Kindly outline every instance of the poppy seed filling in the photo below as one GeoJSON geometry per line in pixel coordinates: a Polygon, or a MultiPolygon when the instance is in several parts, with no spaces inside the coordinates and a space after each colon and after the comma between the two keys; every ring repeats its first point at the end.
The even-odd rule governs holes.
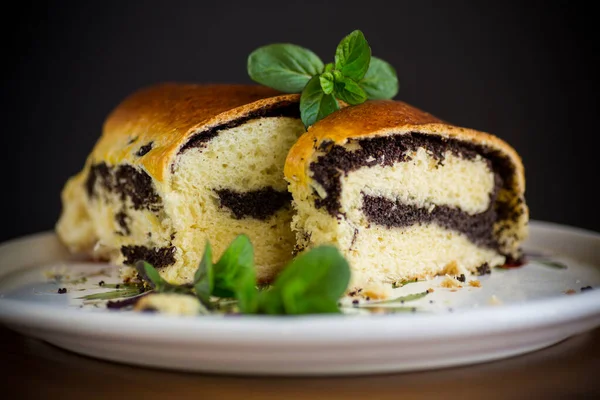
{"type": "Polygon", "coordinates": [[[121,201],[125,201],[128,197],[131,201],[134,209],[139,210],[145,209],[156,212],[162,208],[162,201],[155,189],[152,179],[146,171],[134,167],[126,164],[110,167],[104,161],[91,166],[85,184],[87,194],[90,199],[96,198],[98,195],[96,184],[101,185],[106,191],[118,194],[121,201]]]}
{"type": "Polygon", "coordinates": [[[220,207],[229,209],[235,218],[238,219],[249,217],[260,220],[265,220],[278,211],[291,203],[292,199],[290,192],[279,192],[271,187],[267,187],[259,190],[244,192],[238,192],[228,189],[215,190],[219,197],[220,203],[220,207]]]}
{"type": "Polygon", "coordinates": [[[517,211],[507,203],[497,201],[500,190],[510,188],[513,172],[513,167],[509,160],[498,152],[484,146],[453,139],[413,132],[405,134],[356,140],[357,149],[349,152],[345,147],[328,142],[321,143],[318,150],[325,151],[310,167],[312,177],[326,192],[327,196],[323,198],[315,192],[315,207],[325,208],[330,215],[344,218],[341,208],[342,177],[360,168],[379,165],[391,167],[395,163],[411,161],[411,154],[421,147],[443,167],[446,152],[467,160],[472,160],[479,155],[485,160],[494,175],[494,188],[490,195],[489,207],[483,212],[471,215],[455,207],[437,205],[431,210],[381,197],[363,194],[362,211],[370,223],[387,227],[406,227],[418,224],[434,223],[442,227],[464,233],[473,243],[498,250],[499,246],[493,232],[494,223],[499,219],[515,220],[519,216],[517,211]]]}
{"type": "Polygon", "coordinates": [[[125,265],[135,265],[136,262],[141,261],[145,261],[157,268],[165,267],[175,263],[175,255],[176,249],[174,246],[164,247],[158,247],[152,248],[144,246],[135,245],[121,246],[121,252],[125,259],[124,262],[125,265]]]}

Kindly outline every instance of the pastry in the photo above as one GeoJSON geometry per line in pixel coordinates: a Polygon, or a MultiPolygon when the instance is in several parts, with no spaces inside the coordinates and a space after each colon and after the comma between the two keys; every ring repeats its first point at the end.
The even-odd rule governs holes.
{"type": "Polygon", "coordinates": [[[521,258],[520,245],[527,235],[528,210],[524,198],[525,182],[522,162],[513,148],[493,135],[448,124],[425,112],[399,101],[379,100],[345,108],[326,117],[309,128],[292,148],[286,160],[285,171],[295,210],[292,227],[297,236],[297,252],[323,244],[335,244],[350,262],[352,276],[350,291],[374,285],[429,278],[441,274],[476,274],[521,258]]]}
{"type": "Polygon", "coordinates": [[[283,175],[284,161],[289,149],[305,130],[299,118],[299,95],[284,95],[265,87],[249,85],[204,85],[162,84],[140,90],[127,98],[108,116],[101,136],[88,158],[82,171],[67,182],[62,194],[63,210],[56,228],[59,238],[71,251],[82,253],[120,265],[132,265],[141,259],[154,265],[165,279],[176,284],[190,282],[209,239],[216,260],[235,237],[242,233],[248,234],[254,247],[258,280],[269,281],[291,259],[296,240],[290,227],[291,217],[290,196],[283,175]]]}

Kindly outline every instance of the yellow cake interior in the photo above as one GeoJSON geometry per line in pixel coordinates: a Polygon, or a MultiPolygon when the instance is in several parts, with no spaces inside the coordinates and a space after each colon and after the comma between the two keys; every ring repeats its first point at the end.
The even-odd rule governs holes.
{"type": "Polygon", "coordinates": [[[307,161],[308,185],[289,179],[296,212],[292,227],[297,234],[298,250],[302,251],[323,244],[335,244],[349,261],[352,269],[351,290],[377,284],[387,284],[416,279],[428,279],[440,274],[476,274],[479,268],[503,265],[512,253],[513,242],[501,252],[502,242],[497,234],[501,229],[506,237],[522,234],[522,226],[499,219],[494,220],[498,199],[511,196],[507,188],[502,188],[498,171],[494,171],[490,160],[479,154],[465,156],[450,148],[441,154],[436,154],[427,146],[406,149],[396,162],[386,162],[383,155],[379,158],[369,155],[359,167],[348,167],[348,161],[364,150],[360,140],[349,140],[344,145],[339,160],[330,167],[325,177],[321,176],[312,167],[328,154],[329,148],[315,149],[307,161]],[[452,222],[437,220],[447,218],[446,214],[472,221],[476,224],[489,224],[489,241],[496,241],[496,248],[452,227],[452,222]],[[324,204],[332,195],[338,199],[333,214],[324,204]],[[371,218],[369,212],[385,212],[380,218],[371,218]],[[364,205],[368,201],[376,201],[375,206],[364,205]],[[334,180],[339,180],[339,186],[331,185],[334,180]]]}
{"type": "MultiPolygon", "coordinates": [[[[260,280],[270,280],[291,257],[295,239],[290,227],[292,210],[288,204],[265,219],[258,219],[247,216],[238,219],[228,208],[221,205],[217,190],[228,189],[242,193],[267,187],[286,194],[286,183],[283,177],[283,167],[288,150],[304,131],[302,123],[297,118],[281,117],[252,119],[241,125],[222,131],[203,146],[187,149],[175,158],[171,178],[168,182],[151,181],[157,200],[147,207],[136,206],[131,198],[110,188],[118,179],[118,169],[128,164],[107,165],[108,178],[104,179],[100,173],[93,183],[93,197],[86,194],[90,171],[94,164],[92,159],[81,174],[69,181],[63,193],[64,211],[57,225],[57,231],[67,245],[74,251],[90,251],[96,256],[120,265],[131,263],[123,253],[123,247],[135,249],[139,246],[154,250],[158,258],[165,256],[174,261],[168,265],[159,265],[161,276],[173,283],[190,282],[202,255],[206,241],[210,241],[216,260],[238,234],[245,233],[249,235],[254,246],[257,275],[260,280]]],[[[144,171],[137,166],[128,166],[138,171],[135,180],[143,180],[144,171]]]]}

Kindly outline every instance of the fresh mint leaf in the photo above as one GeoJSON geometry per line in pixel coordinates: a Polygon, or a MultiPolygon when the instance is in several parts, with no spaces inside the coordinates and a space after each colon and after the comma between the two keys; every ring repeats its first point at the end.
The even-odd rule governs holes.
{"type": "Polygon", "coordinates": [[[376,57],[371,57],[370,65],[368,70],[364,77],[359,82],[360,86],[364,89],[369,99],[392,99],[398,93],[399,85],[395,69],[388,63],[383,60],[376,57]]]}
{"type": "Polygon", "coordinates": [[[162,278],[157,270],[149,263],[145,261],[140,261],[136,263],[136,269],[140,278],[148,283],[156,293],[172,293],[191,294],[191,285],[173,285],[162,278]]]}
{"type": "Polygon", "coordinates": [[[256,276],[254,266],[250,269],[243,269],[239,274],[237,278],[237,283],[235,291],[235,297],[238,301],[238,306],[241,312],[248,314],[256,313],[258,301],[258,291],[256,285],[256,276]]]}
{"type": "Polygon", "coordinates": [[[254,252],[253,247],[247,235],[238,235],[225,251],[219,260],[214,266],[213,274],[214,278],[214,287],[211,293],[218,297],[232,297],[238,299],[240,310],[245,313],[251,313],[255,311],[257,294],[256,283],[256,276],[254,262],[254,252]]]}
{"type": "Polygon", "coordinates": [[[369,67],[371,56],[371,50],[367,42],[363,33],[359,30],[355,30],[343,39],[338,45],[335,55],[335,69],[339,70],[344,76],[358,81],[364,77],[369,67]]]}
{"type": "Polygon", "coordinates": [[[223,297],[234,297],[234,289],[236,285],[236,279],[241,270],[246,269],[254,269],[254,255],[253,248],[247,235],[238,235],[225,251],[214,267],[214,288],[213,292],[216,296],[223,297]]]}
{"type": "Polygon", "coordinates": [[[207,240],[203,257],[194,276],[194,288],[196,295],[201,302],[208,308],[211,306],[210,297],[214,287],[214,279],[212,257],[212,250],[209,242],[207,240]]]}
{"type": "Polygon", "coordinates": [[[247,66],[250,77],[257,82],[284,92],[295,93],[302,93],[300,107],[302,121],[306,128],[339,109],[338,99],[352,105],[362,103],[368,99],[391,99],[398,93],[398,80],[394,68],[386,62],[371,55],[371,49],[361,30],[355,30],[341,40],[336,49],[335,62],[324,65],[317,55],[308,49],[292,44],[274,44],[261,47],[252,52],[248,58],[247,66]]]}
{"type": "Polygon", "coordinates": [[[339,105],[333,94],[325,94],[321,86],[319,76],[314,76],[308,83],[302,92],[300,102],[301,119],[305,126],[307,128],[326,116],[339,109],[339,105]]]}
{"type": "Polygon", "coordinates": [[[158,291],[164,287],[166,283],[162,278],[157,270],[149,263],[145,261],[138,261],[136,264],[136,269],[140,277],[145,281],[150,284],[150,286],[158,291]]]}
{"type": "Polygon", "coordinates": [[[319,79],[320,85],[322,89],[325,94],[330,94],[333,92],[334,88],[334,77],[332,73],[330,72],[325,72],[319,76],[319,79]]]}
{"type": "Polygon", "coordinates": [[[347,261],[334,246],[320,246],[302,254],[292,261],[279,275],[270,290],[260,292],[258,308],[259,312],[270,314],[303,314],[339,312],[338,301],[347,288],[350,277],[350,269],[347,261]]]}
{"type": "Polygon", "coordinates": [[[247,68],[249,76],[255,81],[262,84],[283,92],[292,93],[300,93],[312,77],[321,73],[324,67],[323,63],[317,55],[308,49],[292,44],[271,44],[257,49],[250,54],[247,61],[247,68]]]}
{"type": "MultiPolygon", "coordinates": [[[[350,269],[347,261],[334,246],[322,246],[304,253],[293,260],[270,286],[257,288],[253,247],[247,235],[239,235],[224,252],[216,264],[212,264],[212,249],[208,241],[202,259],[195,274],[193,283],[188,285],[173,285],[164,280],[152,265],[143,261],[136,264],[140,278],[148,282],[157,293],[172,292],[193,295],[192,288],[199,299],[209,309],[236,309],[245,314],[298,314],[335,313],[340,312],[337,302],[346,290],[350,279],[350,269]],[[210,295],[220,299],[210,302],[210,295]]],[[[140,287],[87,296],[84,299],[108,299],[138,295],[144,290],[140,287]]]]}
{"type": "Polygon", "coordinates": [[[342,76],[336,79],[335,84],[335,91],[334,96],[341,100],[342,100],[351,105],[361,104],[368,98],[365,92],[355,81],[350,78],[342,76]]]}

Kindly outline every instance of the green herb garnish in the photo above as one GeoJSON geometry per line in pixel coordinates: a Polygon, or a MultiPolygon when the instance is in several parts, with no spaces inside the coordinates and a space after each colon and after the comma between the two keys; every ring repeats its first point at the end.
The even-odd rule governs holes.
{"type": "Polygon", "coordinates": [[[392,287],[394,288],[398,288],[406,285],[409,284],[418,282],[418,279],[414,279],[412,280],[408,280],[397,282],[392,283],[392,287]]]}
{"type": "Polygon", "coordinates": [[[194,288],[196,295],[203,305],[208,308],[211,309],[210,296],[214,287],[214,281],[212,263],[212,251],[209,241],[206,242],[204,255],[194,276],[194,288]]]}
{"type": "Polygon", "coordinates": [[[171,293],[190,294],[192,293],[190,285],[174,285],[164,280],[156,269],[152,265],[145,261],[138,261],[136,264],[136,269],[141,279],[148,283],[154,292],[161,293],[171,293]]]}
{"type": "Polygon", "coordinates": [[[300,106],[301,118],[306,128],[340,108],[338,100],[353,105],[362,103],[368,99],[391,99],[398,93],[398,80],[394,68],[388,63],[371,55],[371,49],[361,30],[356,30],[341,40],[336,49],[334,62],[324,65],[320,58],[313,52],[297,45],[280,43],[263,46],[253,51],[248,57],[247,66],[248,74],[254,81],[286,93],[301,93],[300,106]]]}
{"type": "Polygon", "coordinates": [[[212,251],[210,243],[206,243],[205,252],[194,277],[194,289],[197,297],[209,309],[213,308],[215,304],[211,303],[211,296],[219,298],[233,298],[237,300],[237,305],[241,312],[252,313],[256,310],[257,293],[254,263],[254,251],[249,239],[246,235],[238,235],[214,265],[212,261],[212,251]]]}
{"type": "Polygon", "coordinates": [[[80,297],[77,299],[90,300],[108,300],[112,299],[125,298],[140,295],[144,290],[137,288],[128,288],[121,290],[116,290],[100,293],[93,294],[80,297]]]}
{"type": "Polygon", "coordinates": [[[556,269],[567,269],[568,267],[564,264],[560,262],[552,260],[542,259],[536,259],[534,261],[545,266],[556,269]]]}
{"type": "Polygon", "coordinates": [[[289,264],[279,275],[270,289],[259,293],[258,312],[266,314],[301,314],[324,313],[339,313],[338,301],[347,288],[350,278],[350,271],[348,263],[336,248],[331,246],[320,246],[300,255],[289,264]]]}
{"type": "Polygon", "coordinates": [[[245,235],[239,235],[224,252],[219,260],[214,266],[214,286],[212,294],[218,297],[232,297],[238,299],[238,306],[243,313],[254,313],[256,310],[257,295],[255,266],[254,265],[254,250],[249,238],[245,235]]]}
{"type": "Polygon", "coordinates": [[[340,312],[337,302],[347,288],[350,277],[350,270],[347,261],[335,247],[321,246],[304,253],[292,261],[277,278],[273,284],[267,287],[257,285],[254,261],[254,249],[247,235],[239,235],[230,245],[216,263],[212,263],[212,249],[208,242],[204,254],[194,277],[193,289],[188,285],[172,285],[163,280],[156,269],[146,262],[140,262],[136,265],[140,278],[146,281],[155,292],[173,292],[193,294],[209,309],[236,306],[239,312],[246,314],[293,314],[334,313],[340,312]]]}

